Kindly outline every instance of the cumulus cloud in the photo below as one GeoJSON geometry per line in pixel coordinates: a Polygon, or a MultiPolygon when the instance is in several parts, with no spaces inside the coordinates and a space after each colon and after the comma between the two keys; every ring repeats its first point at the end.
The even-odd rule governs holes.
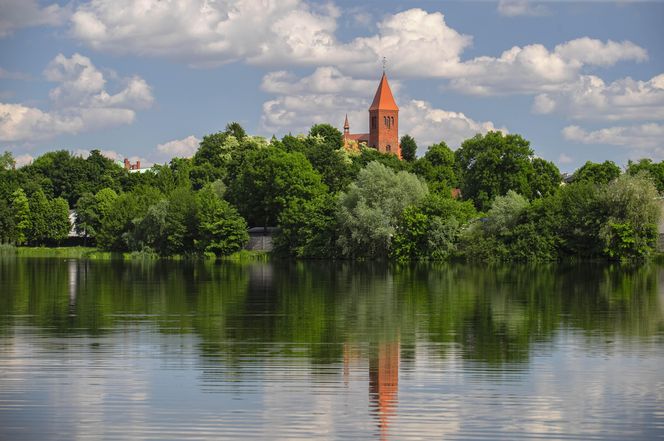
{"type": "Polygon", "coordinates": [[[110,94],[106,89],[106,78],[92,63],[90,59],[79,54],[75,54],[68,58],[59,53],[44,70],[45,79],[59,84],[48,93],[52,103],[51,111],[14,103],[0,103],[0,141],[10,142],[46,139],[62,134],[73,134],[101,128],[133,123],[136,110],[149,107],[153,101],[151,89],[143,79],[137,76],[119,80],[123,87],[118,93],[110,94]]]}
{"type": "Polygon", "coordinates": [[[14,158],[16,167],[19,168],[32,163],[34,159],[34,157],[29,154],[22,154],[20,155],[19,155],[14,158]]]}
{"type": "Polygon", "coordinates": [[[557,161],[558,163],[564,165],[569,164],[573,162],[573,158],[568,155],[564,153],[562,153],[558,156],[557,161]]]}
{"type": "MultiPolygon", "coordinates": [[[[303,92],[312,93],[334,93],[365,92],[376,87],[376,81],[357,79],[344,75],[335,67],[324,66],[318,68],[310,75],[299,79],[292,73],[284,71],[271,72],[264,76],[261,85],[261,89],[269,93],[280,94],[298,94],[303,92]]],[[[398,82],[394,82],[391,86],[393,90],[398,90],[398,82]]]]}
{"type": "Polygon", "coordinates": [[[188,158],[192,157],[199,147],[200,140],[194,136],[191,135],[182,139],[173,140],[157,145],[158,152],[171,158],[174,157],[179,157],[188,158]]]}
{"type": "Polygon", "coordinates": [[[573,119],[599,120],[616,121],[628,119],[633,120],[664,120],[664,74],[660,74],[647,81],[634,80],[628,77],[606,84],[600,77],[588,75],[579,77],[578,81],[571,84],[564,90],[556,93],[541,94],[535,97],[533,108],[533,112],[544,114],[555,112],[561,113],[573,119]]]}
{"type": "Polygon", "coordinates": [[[465,93],[479,95],[546,92],[562,90],[578,80],[582,67],[587,66],[609,66],[623,60],[642,61],[647,59],[647,51],[628,41],[619,43],[611,41],[604,42],[595,39],[581,38],[558,45],[551,51],[541,44],[534,44],[521,47],[516,46],[504,52],[498,57],[481,56],[463,63],[462,76],[452,78],[450,84],[452,88],[465,93]]]}
{"type": "Polygon", "coordinates": [[[540,4],[538,5],[534,5],[530,2],[526,0],[500,0],[497,7],[499,14],[507,17],[526,16],[541,16],[548,15],[550,12],[546,6],[540,4]]]}
{"type": "Polygon", "coordinates": [[[430,103],[420,100],[412,100],[401,107],[399,121],[403,133],[407,133],[414,137],[420,146],[427,146],[444,140],[452,148],[457,148],[466,139],[470,138],[479,133],[483,134],[489,131],[501,130],[507,134],[507,128],[496,128],[491,121],[479,122],[472,119],[460,112],[449,111],[433,107],[430,103]]]}
{"type": "Polygon", "coordinates": [[[627,148],[635,152],[644,153],[653,158],[658,159],[664,158],[664,125],[655,123],[648,123],[646,124],[627,126],[617,126],[605,128],[593,131],[587,131],[578,126],[574,125],[565,127],[562,132],[565,139],[578,142],[585,144],[606,144],[619,146],[627,148]]]}
{"type": "Polygon", "coordinates": [[[57,26],[63,24],[71,13],[69,7],[64,7],[54,4],[41,8],[37,0],[0,0],[0,27],[0,38],[7,36],[19,29],[26,27],[45,25],[57,26]]]}

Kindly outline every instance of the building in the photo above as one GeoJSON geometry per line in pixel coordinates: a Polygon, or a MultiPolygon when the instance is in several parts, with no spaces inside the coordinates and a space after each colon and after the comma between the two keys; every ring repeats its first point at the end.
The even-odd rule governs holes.
{"type": "Polygon", "coordinates": [[[131,172],[132,171],[137,171],[141,170],[141,167],[140,160],[137,160],[133,165],[128,158],[124,158],[124,162],[123,165],[125,169],[131,172]]]}
{"type": "Polygon", "coordinates": [[[395,101],[386,76],[384,71],[372,103],[369,109],[369,133],[354,134],[350,133],[350,128],[347,116],[345,120],[343,133],[345,146],[347,147],[352,144],[365,144],[370,147],[374,148],[383,153],[390,153],[395,154],[401,157],[398,130],[398,117],[399,109],[395,101]]]}

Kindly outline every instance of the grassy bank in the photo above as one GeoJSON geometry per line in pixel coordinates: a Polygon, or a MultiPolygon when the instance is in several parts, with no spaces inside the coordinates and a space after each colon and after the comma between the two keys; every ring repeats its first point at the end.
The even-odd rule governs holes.
{"type": "MultiPolygon", "coordinates": [[[[0,255],[9,256],[40,258],[64,258],[98,260],[135,260],[160,259],[159,255],[149,252],[111,252],[98,250],[97,248],[76,246],[70,247],[17,247],[9,245],[0,245],[0,255]]],[[[266,252],[243,250],[229,256],[223,257],[222,260],[238,262],[253,261],[264,261],[268,260],[269,256],[266,252]]],[[[174,256],[167,258],[171,260],[180,260],[190,258],[183,256],[174,256]]],[[[215,260],[213,255],[200,256],[200,259],[215,260]]]]}

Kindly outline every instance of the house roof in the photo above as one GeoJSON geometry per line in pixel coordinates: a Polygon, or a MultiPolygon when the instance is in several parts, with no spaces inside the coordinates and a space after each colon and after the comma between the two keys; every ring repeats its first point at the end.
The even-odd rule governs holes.
{"type": "Polygon", "coordinates": [[[395,101],[391,90],[385,73],[383,73],[379,85],[372,103],[369,110],[399,110],[399,109],[395,101]]]}

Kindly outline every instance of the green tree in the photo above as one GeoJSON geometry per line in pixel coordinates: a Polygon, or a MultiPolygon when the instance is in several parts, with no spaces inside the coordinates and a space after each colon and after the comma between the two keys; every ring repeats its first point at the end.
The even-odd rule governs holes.
{"type": "Polygon", "coordinates": [[[16,243],[20,245],[25,244],[27,241],[31,231],[31,217],[29,201],[24,191],[19,188],[12,194],[11,210],[16,233],[16,243]]]}
{"type": "Polygon", "coordinates": [[[461,146],[455,153],[456,163],[458,167],[462,193],[464,197],[473,200],[478,209],[485,210],[489,208],[493,199],[497,196],[505,195],[510,189],[522,195],[531,195],[529,179],[534,173],[531,158],[534,153],[528,141],[516,134],[505,135],[501,132],[492,132],[483,135],[479,134],[474,137],[463,142],[461,146]]]}
{"type": "Polygon", "coordinates": [[[457,180],[455,170],[455,156],[453,151],[443,142],[430,146],[424,156],[416,161],[413,165],[413,172],[425,179],[431,191],[449,196],[451,189],[457,185],[457,180]]]}
{"type": "Polygon", "coordinates": [[[398,260],[443,260],[455,255],[460,234],[470,220],[476,217],[477,213],[472,203],[468,201],[463,202],[433,193],[427,196],[417,205],[406,207],[397,224],[392,255],[398,260]]]}
{"type": "Polygon", "coordinates": [[[289,153],[277,148],[270,147],[262,149],[249,151],[233,173],[237,177],[227,182],[227,199],[236,206],[249,225],[256,226],[273,226],[277,224],[277,220],[279,215],[292,199],[309,199],[327,191],[326,187],[321,181],[320,175],[314,170],[305,156],[299,153],[289,153]]]}
{"type": "Polygon", "coordinates": [[[417,145],[414,138],[407,134],[400,139],[401,156],[404,161],[412,162],[416,159],[417,145]]]}
{"type": "Polygon", "coordinates": [[[558,189],[562,181],[560,172],[556,165],[551,161],[547,161],[541,158],[535,158],[532,160],[533,174],[529,180],[531,193],[529,195],[532,199],[540,197],[539,198],[554,194],[558,189]]]}
{"type": "Polygon", "coordinates": [[[622,175],[610,182],[605,188],[601,195],[601,202],[605,209],[607,217],[600,230],[599,235],[604,245],[604,250],[610,258],[621,259],[640,258],[648,255],[654,249],[657,238],[657,225],[659,221],[661,210],[657,190],[647,174],[643,173],[634,176],[630,175],[622,175]]]}
{"type": "Polygon", "coordinates": [[[213,253],[218,257],[229,255],[240,250],[245,246],[249,239],[246,222],[230,204],[217,196],[211,187],[207,186],[197,193],[196,198],[198,210],[199,226],[199,232],[197,241],[198,247],[204,251],[213,253]]]}
{"type": "Polygon", "coordinates": [[[13,213],[11,207],[5,200],[0,198],[0,243],[16,243],[16,232],[13,213]]]}
{"type": "Polygon", "coordinates": [[[241,143],[247,135],[243,127],[237,122],[231,122],[226,125],[225,129],[225,133],[232,136],[241,143]]]}
{"type": "Polygon", "coordinates": [[[279,254],[307,258],[330,258],[336,256],[335,240],[336,236],[336,224],[335,220],[336,200],[331,194],[322,193],[316,197],[309,199],[296,198],[292,199],[280,214],[278,221],[279,230],[275,238],[275,252],[279,254]]]}
{"type": "Polygon", "coordinates": [[[343,145],[343,134],[336,128],[329,124],[316,124],[311,127],[309,134],[310,137],[315,137],[320,136],[330,147],[334,149],[340,149],[343,145]]]}
{"type": "Polygon", "coordinates": [[[69,219],[69,205],[65,199],[59,197],[50,201],[50,205],[47,218],[48,231],[47,235],[47,239],[55,242],[59,242],[67,238],[71,229],[71,225],[69,219]]]}
{"type": "Polygon", "coordinates": [[[39,189],[31,195],[29,199],[30,215],[30,228],[27,237],[29,242],[37,244],[42,244],[48,239],[49,229],[50,204],[43,191],[39,189]]]}
{"type": "Polygon", "coordinates": [[[636,175],[640,173],[647,173],[653,181],[657,189],[660,194],[664,193],[664,160],[657,163],[654,162],[650,159],[642,159],[637,162],[629,160],[626,172],[631,175],[636,175]]]}
{"type": "Polygon", "coordinates": [[[573,182],[589,182],[597,184],[607,184],[622,174],[620,168],[612,161],[607,161],[600,163],[595,163],[588,161],[573,174],[573,182]]]}
{"type": "Polygon", "coordinates": [[[413,174],[404,171],[396,173],[378,162],[372,162],[358,174],[357,181],[351,184],[347,192],[341,194],[338,212],[339,232],[338,242],[342,255],[346,257],[375,258],[384,258],[389,255],[398,218],[407,206],[418,203],[428,192],[426,184],[413,174]]]}
{"type": "Polygon", "coordinates": [[[11,152],[7,151],[6,151],[1,154],[0,155],[0,170],[10,170],[14,168],[16,164],[16,162],[11,152]]]}

